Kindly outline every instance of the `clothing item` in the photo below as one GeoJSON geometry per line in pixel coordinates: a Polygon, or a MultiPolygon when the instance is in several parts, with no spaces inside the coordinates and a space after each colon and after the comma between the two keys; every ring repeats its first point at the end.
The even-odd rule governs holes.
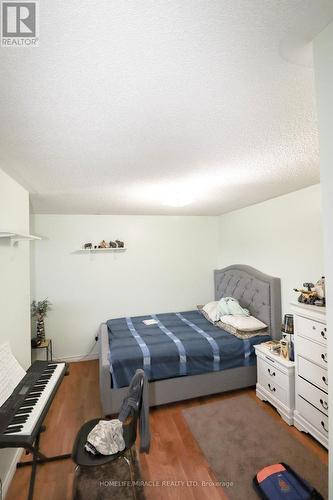
{"type": "Polygon", "coordinates": [[[141,369],[137,369],[132,379],[128,390],[128,394],[122,404],[118,417],[120,421],[124,422],[129,416],[133,416],[135,412],[139,412],[139,422],[140,444],[140,452],[148,453],[150,446],[149,410],[148,387],[148,381],[144,371],[141,369]],[[141,393],[142,395],[142,401],[141,398],[141,393]]]}
{"type": "Polygon", "coordinates": [[[99,453],[103,455],[112,455],[125,449],[125,444],[123,436],[123,426],[121,421],[117,419],[112,420],[100,420],[98,424],[92,429],[88,435],[85,449],[91,453],[94,453],[94,448],[99,453]]]}
{"type": "Polygon", "coordinates": [[[217,306],[217,315],[219,320],[222,316],[228,315],[247,316],[251,316],[248,310],[241,307],[237,299],[230,297],[223,297],[219,302],[217,306]]]}

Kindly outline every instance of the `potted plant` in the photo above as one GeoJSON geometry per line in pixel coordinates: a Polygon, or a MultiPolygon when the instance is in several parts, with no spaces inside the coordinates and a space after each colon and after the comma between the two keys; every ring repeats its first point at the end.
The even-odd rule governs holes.
{"type": "Polygon", "coordinates": [[[36,328],[37,338],[40,343],[45,342],[45,328],[44,319],[47,315],[48,310],[50,309],[51,303],[48,299],[46,299],[37,302],[34,300],[31,305],[31,314],[33,318],[36,318],[36,328]]]}

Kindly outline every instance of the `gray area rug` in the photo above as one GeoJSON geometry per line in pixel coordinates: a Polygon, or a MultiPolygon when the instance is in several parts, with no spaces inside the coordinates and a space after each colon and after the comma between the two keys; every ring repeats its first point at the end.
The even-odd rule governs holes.
{"type": "Polygon", "coordinates": [[[258,497],[252,486],[252,479],[259,470],[268,465],[280,462],[284,462],[291,466],[297,473],[307,480],[326,498],[328,494],[328,469],[315,454],[303,445],[287,431],[285,425],[268,414],[252,399],[246,395],[239,395],[221,401],[189,409],[183,410],[183,414],[194,436],[212,468],[219,482],[233,482],[232,486],[222,486],[224,491],[229,498],[238,500],[257,499],[258,497]]]}

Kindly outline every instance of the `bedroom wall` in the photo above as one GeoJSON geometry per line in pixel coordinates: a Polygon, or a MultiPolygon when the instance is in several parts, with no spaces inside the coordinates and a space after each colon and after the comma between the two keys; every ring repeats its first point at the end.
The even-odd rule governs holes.
{"type": "MultiPolygon", "coordinates": [[[[327,278],[327,311],[328,331],[333,331],[333,254],[333,229],[332,224],[333,202],[333,171],[332,167],[333,149],[332,135],[333,125],[333,95],[332,91],[333,85],[333,23],[331,23],[319,35],[314,41],[314,50],[315,72],[317,103],[319,123],[320,153],[320,162],[324,216],[325,256],[325,271],[327,278]]],[[[329,425],[330,471],[329,498],[333,500],[333,419],[329,418],[329,425]]],[[[329,361],[328,368],[329,373],[328,377],[332,382],[333,378],[333,337],[329,334],[328,341],[328,357],[329,361]]],[[[333,392],[330,387],[329,396],[329,407],[333,408],[333,392]]]]}
{"type": "Polygon", "coordinates": [[[322,214],[320,185],[316,185],[239,210],[221,216],[219,228],[220,246],[219,267],[223,267],[237,263],[247,264],[267,273],[281,278],[283,314],[290,311],[289,304],[297,299],[297,295],[292,288],[302,286],[303,282],[310,281],[314,282],[324,274],[322,214]]]}
{"type": "MultiPolygon", "coordinates": [[[[29,263],[29,241],[21,242],[17,247],[13,247],[8,239],[0,239],[0,279],[1,283],[0,306],[1,327],[0,332],[0,345],[9,340],[13,354],[25,369],[30,365],[30,326],[29,263]]],[[[29,233],[29,193],[0,169],[0,231],[29,233]]],[[[11,476],[15,469],[10,469],[17,454],[17,450],[0,450],[0,475],[3,486],[4,493],[6,492],[11,476]]]]}
{"type": "Polygon", "coordinates": [[[67,358],[85,356],[94,345],[94,336],[101,322],[113,317],[190,309],[213,298],[213,271],[218,262],[218,217],[137,216],[71,215],[36,215],[32,217],[35,232],[47,238],[35,245],[33,260],[33,276],[32,293],[36,299],[48,298],[54,304],[47,320],[47,334],[53,338],[55,356],[67,358]],[[82,254],[74,252],[85,242],[122,238],[128,247],[124,253],[82,254]]]}

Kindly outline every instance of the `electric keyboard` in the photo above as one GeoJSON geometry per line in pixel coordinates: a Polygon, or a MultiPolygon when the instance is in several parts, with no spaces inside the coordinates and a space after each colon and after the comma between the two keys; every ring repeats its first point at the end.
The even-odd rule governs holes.
{"type": "Polygon", "coordinates": [[[11,395],[0,408],[0,448],[15,447],[31,448],[41,428],[41,426],[58,388],[66,372],[67,367],[66,363],[60,363],[44,361],[36,361],[31,366],[21,381],[16,387],[11,395]]]}

